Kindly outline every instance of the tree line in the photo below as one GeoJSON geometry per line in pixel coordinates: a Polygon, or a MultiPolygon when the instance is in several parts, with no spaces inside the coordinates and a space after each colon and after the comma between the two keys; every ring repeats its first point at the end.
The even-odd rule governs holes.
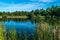
{"type": "Polygon", "coordinates": [[[38,9],[30,11],[31,12],[25,11],[21,11],[9,12],[3,12],[5,11],[1,12],[0,11],[0,16],[5,16],[3,15],[8,16],[21,16],[26,15],[27,16],[31,15],[34,16],[32,15],[39,16],[37,15],[44,16],[49,16],[54,17],[52,16],[60,17],[60,6],[52,6],[52,7],[45,9],[38,9]]]}

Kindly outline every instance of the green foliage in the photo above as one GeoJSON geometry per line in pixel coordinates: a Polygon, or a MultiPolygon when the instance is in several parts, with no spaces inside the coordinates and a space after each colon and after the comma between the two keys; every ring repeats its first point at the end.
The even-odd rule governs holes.
{"type": "Polygon", "coordinates": [[[0,25],[0,40],[6,40],[6,31],[3,25],[1,23],[0,25]]]}
{"type": "Polygon", "coordinates": [[[24,40],[28,40],[28,32],[26,31],[24,31],[24,40]]]}
{"type": "Polygon", "coordinates": [[[17,33],[15,29],[10,29],[8,33],[9,33],[9,37],[8,40],[17,40],[17,33]]]}
{"type": "MultiPolygon", "coordinates": [[[[30,20],[31,19],[31,21],[36,21],[36,35],[32,34],[32,39],[35,40],[37,39],[37,40],[60,40],[60,6],[52,6],[51,8],[47,8],[46,10],[42,9],[39,10],[38,8],[37,10],[32,10],[32,11],[28,12],[27,11],[16,11],[16,12],[0,12],[0,16],[2,16],[3,19],[5,20],[7,18],[7,16],[24,16],[25,17],[25,16],[28,16],[30,20]]],[[[4,29],[3,25],[0,25],[0,40],[6,40],[6,33],[7,33],[7,40],[22,40],[23,39],[23,40],[29,40],[28,37],[30,35],[25,30],[24,34],[21,33],[20,31],[17,33],[16,29],[10,29],[9,32],[8,32],[4,29]],[[19,35],[19,38],[18,38],[19,35]],[[24,35],[24,36],[23,35],[24,35]]]]}

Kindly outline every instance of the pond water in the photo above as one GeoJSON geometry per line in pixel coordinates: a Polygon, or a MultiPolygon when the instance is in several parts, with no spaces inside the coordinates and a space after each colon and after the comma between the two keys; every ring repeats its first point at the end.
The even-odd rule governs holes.
{"type": "Polygon", "coordinates": [[[24,31],[30,32],[31,33],[35,31],[35,28],[36,24],[31,22],[32,21],[18,21],[20,22],[9,20],[11,21],[5,21],[3,22],[4,26],[5,27],[7,31],[12,28],[17,30],[17,33],[19,31],[23,32],[24,31]]]}
{"type": "MultiPolygon", "coordinates": [[[[18,39],[16,40],[19,40],[19,35],[23,35],[22,36],[22,40],[24,40],[24,35],[25,33],[23,32],[27,32],[28,36],[28,40],[32,40],[32,32],[35,36],[35,30],[36,24],[34,22],[28,21],[15,21],[11,20],[9,21],[0,21],[0,24],[3,24],[3,26],[6,30],[7,34],[5,35],[7,35],[6,39],[7,37],[7,40],[9,39],[8,36],[11,35],[7,33],[9,33],[9,30],[13,29],[12,30],[16,29],[17,37],[18,39]],[[21,34],[20,33],[21,31],[21,34]]],[[[13,32],[14,32],[14,31],[13,30],[13,32]]]]}

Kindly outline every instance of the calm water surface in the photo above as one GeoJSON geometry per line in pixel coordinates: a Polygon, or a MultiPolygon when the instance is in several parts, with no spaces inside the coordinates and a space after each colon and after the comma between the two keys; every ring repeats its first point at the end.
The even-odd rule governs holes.
{"type": "Polygon", "coordinates": [[[3,22],[4,26],[5,27],[7,31],[12,28],[16,29],[18,31],[22,31],[20,32],[27,31],[31,33],[35,31],[35,28],[36,24],[31,22],[32,21],[21,21],[23,22],[19,21],[19,22],[14,21],[10,20],[12,21],[7,21],[3,22]]]}

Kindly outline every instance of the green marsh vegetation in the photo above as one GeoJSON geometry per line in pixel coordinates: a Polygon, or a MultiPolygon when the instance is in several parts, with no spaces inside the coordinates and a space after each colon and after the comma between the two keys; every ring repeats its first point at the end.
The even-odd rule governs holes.
{"type": "Polygon", "coordinates": [[[3,25],[1,23],[0,25],[0,40],[6,40],[6,31],[3,25]]]}
{"type": "MultiPolygon", "coordinates": [[[[0,17],[1,21],[3,18],[3,20],[8,19],[14,19],[16,20],[17,18],[11,18],[12,17],[19,17],[18,19],[20,19],[20,17],[22,18],[27,18],[33,22],[36,22],[36,26],[35,30],[36,30],[35,34],[32,33],[31,37],[32,35],[32,39],[30,40],[60,40],[60,6],[53,6],[50,8],[45,9],[47,10],[42,9],[38,10],[40,9],[34,10],[33,10],[30,12],[25,11],[21,11],[11,12],[12,13],[8,12],[0,12],[0,17]],[[9,17],[7,16],[11,17],[9,18],[7,18],[9,17]],[[2,15],[2,19],[1,17],[2,15]],[[26,16],[27,17],[25,17],[25,16],[26,16]]],[[[23,35],[22,32],[19,32],[17,33],[16,29],[10,29],[9,32],[6,32],[6,30],[3,25],[0,25],[0,40],[29,40],[29,37],[28,32],[25,31],[23,35]],[[7,36],[6,37],[6,35],[7,35],[7,36]]]]}
{"type": "MultiPolygon", "coordinates": [[[[43,18],[38,16],[39,21],[38,19],[37,21],[36,27],[37,25],[36,29],[37,33],[38,38],[37,36],[38,40],[60,40],[60,7],[55,6],[57,7],[52,6],[52,7],[45,10],[46,12],[47,13],[42,12],[41,11],[42,15],[44,13],[45,17],[43,18]]],[[[43,9],[43,11],[44,11],[44,10],[43,9]]]]}

